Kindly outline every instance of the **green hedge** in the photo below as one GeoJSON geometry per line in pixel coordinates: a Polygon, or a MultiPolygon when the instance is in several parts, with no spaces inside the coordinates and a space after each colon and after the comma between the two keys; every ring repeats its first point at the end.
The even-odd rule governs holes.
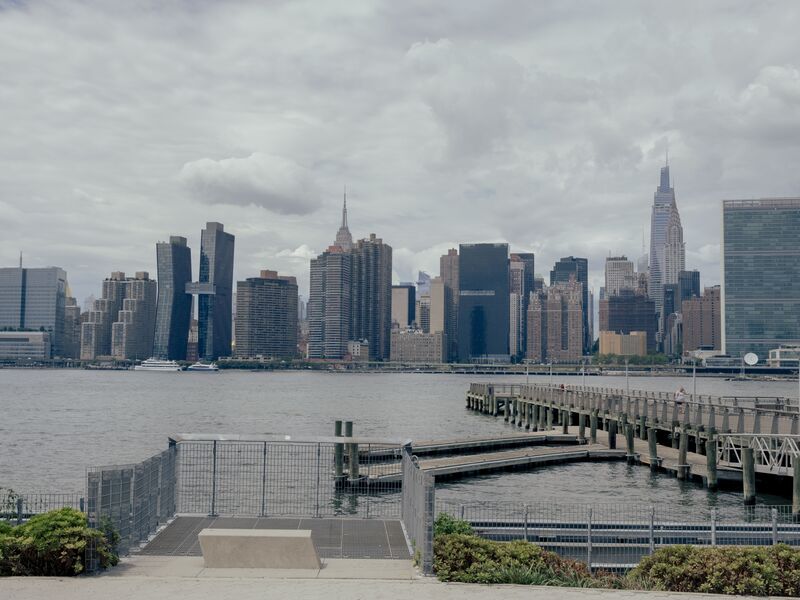
{"type": "Polygon", "coordinates": [[[767,596],[765,595],[800,596],[800,550],[784,544],[766,547],[739,546],[715,547],[673,546],[657,550],[652,556],[644,558],[628,577],[634,578],[646,578],[655,588],[672,591],[767,596]]]}
{"type": "Polygon", "coordinates": [[[24,524],[17,526],[0,525],[0,576],[21,575],[52,576],[71,576],[84,572],[87,548],[92,548],[101,568],[116,565],[119,559],[113,548],[115,534],[88,527],[85,515],[76,509],[64,508],[33,517],[24,524]]]}

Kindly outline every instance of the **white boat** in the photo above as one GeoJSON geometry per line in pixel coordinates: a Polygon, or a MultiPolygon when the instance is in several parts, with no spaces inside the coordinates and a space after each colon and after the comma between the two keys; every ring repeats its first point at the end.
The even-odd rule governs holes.
{"type": "Polygon", "coordinates": [[[181,371],[182,367],[177,362],[169,360],[161,360],[153,358],[150,358],[135,366],[133,370],[142,371],[157,371],[172,372],[181,371]]]}
{"type": "Polygon", "coordinates": [[[196,362],[187,368],[188,371],[210,372],[214,372],[219,371],[219,367],[214,363],[208,363],[196,362]]]}

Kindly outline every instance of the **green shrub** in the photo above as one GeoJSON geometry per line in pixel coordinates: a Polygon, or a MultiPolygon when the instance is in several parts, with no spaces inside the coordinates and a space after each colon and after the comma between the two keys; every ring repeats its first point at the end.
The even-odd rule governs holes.
{"type": "Polygon", "coordinates": [[[644,558],[636,568],[629,574],[628,578],[649,581],[653,586],[667,591],[751,595],[773,595],[800,596],[800,550],[781,544],[768,547],[708,547],[676,546],[660,549],[651,556],[644,558]]]}
{"type": "Polygon", "coordinates": [[[456,534],[473,535],[474,533],[473,529],[470,523],[461,519],[457,519],[446,513],[440,513],[434,523],[434,536],[443,535],[456,534]]]}
{"type": "Polygon", "coordinates": [[[33,517],[24,524],[0,532],[0,576],[12,575],[66,576],[79,574],[85,570],[85,559],[87,548],[92,548],[102,569],[117,564],[118,558],[105,532],[87,527],[86,516],[79,511],[69,508],[63,508],[33,517]]]}
{"type": "Polygon", "coordinates": [[[592,585],[590,572],[583,563],[563,558],[530,543],[518,541],[505,543],[486,540],[473,535],[455,533],[434,536],[434,569],[438,578],[444,581],[454,581],[472,583],[521,583],[586,587],[592,585]]]}

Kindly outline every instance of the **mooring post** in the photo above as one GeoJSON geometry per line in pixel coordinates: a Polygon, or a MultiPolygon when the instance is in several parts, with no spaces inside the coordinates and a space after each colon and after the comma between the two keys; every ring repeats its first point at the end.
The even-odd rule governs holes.
{"type": "Polygon", "coordinates": [[[551,430],[553,425],[553,411],[552,407],[548,407],[547,409],[546,407],[546,428],[547,430],[551,430]]]}
{"type": "Polygon", "coordinates": [[[715,437],[710,437],[705,443],[708,476],[707,477],[707,486],[709,490],[715,490],[718,488],[717,469],[717,443],[715,437]]]}
{"type": "Polygon", "coordinates": [[[562,410],[562,434],[567,434],[569,428],[571,416],[569,410],[562,410]]]}
{"type": "Polygon", "coordinates": [[[585,436],[586,422],[587,415],[583,413],[579,413],[579,433],[578,438],[580,442],[585,442],[586,440],[585,436]]]}
{"type": "Polygon", "coordinates": [[[741,449],[741,456],[742,464],[744,505],[754,505],[756,502],[755,479],[755,473],[754,454],[752,448],[747,447],[741,449]]]}
{"type": "Polygon", "coordinates": [[[539,408],[537,404],[532,404],[531,409],[532,413],[531,424],[531,431],[539,431],[539,408]]]}
{"type": "Polygon", "coordinates": [[[510,418],[510,403],[508,398],[507,397],[504,401],[504,420],[505,422],[509,422],[510,418]]]}
{"type": "Polygon", "coordinates": [[[672,448],[677,449],[679,446],[680,434],[678,430],[678,424],[673,422],[671,438],[671,442],[672,448]]]}
{"type": "Polygon", "coordinates": [[[635,461],[634,431],[634,425],[628,425],[625,427],[626,447],[626,456],[628,464],[633,464],[635,461]]]}
{"type": "Polygon", "coordinates": [[[608,443],[609,449],[616,449],[616,442],[617,424],[617,420],[611,420],[608,424],[608,443]]]}
{"type": "Polygon", "coordinates": [[[793,517],[796,519],[800,518],[800,456],[795,456],[792,461],[793,463],[793,474],[792,485],[793,489],[792,508],[793,517]]]}
{"type": "MultiPolygon", "coordinates": [[[[646,422],[647,418],[646,414],[642,414],[640,417],[639,431],[639,435],[640,439],[645,440],[647,439],[647,429],[646,422]]],[[[646,401],[644,404],[646,412],[647,406],[646,401]]]]}
{"type": "MultiPolygon", "coordinates": [[[[344,445],[340,443],[336,443],[334,447],[335,469],[335,477],[337,481],[343,477],[344,469],[344,445]]],[[[342,437],[342,420],[335,420],[335,437],[342,437]]]]}
{"type": "Polygon", "coordinates": [[[658,458],[657,443],[657,438],[656,431],[652,428],[647,431],[647,436],[649,455],[650,467],[651,471],[656,471],[660,465],[660,459],[658,458]]]}
{"type": "Polygon", "coordinates": [[[688,432],[686,428],[682,428],[679,439],[679,451],[677,469],[677,478],[680,480],[688,479],[689,471],[689,466],[687,463],[688,441],[688,432]]]}
{"type": "Polygon", "coordinates": [[[598,413],[597,409],[593,409],[590,416],[590,441],[593,445],[597,443],[597,435],[598,417],[598,413]]]}

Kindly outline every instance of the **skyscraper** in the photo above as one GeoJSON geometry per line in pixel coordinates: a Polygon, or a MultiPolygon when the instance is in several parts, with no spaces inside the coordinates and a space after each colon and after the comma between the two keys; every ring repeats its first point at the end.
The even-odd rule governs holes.
{"type": "Polygon", "coordinates": [[[507,362],[509,358],[509,269],[508,244],[461,244],[459,250],[458,353],[458,362],[507,362]]]}
{"type": "Polygon", "coordinates": [[[685,269],[685,247],[683,239],[683,231],[673,189],[670,185],[669,165],[661,168],[659,185],[654,195],[651,218],[651,232],[649,282],[650,297],[654,300],[657,314],[661,314],[663,309],[664,294],[663,285],[669,283],[678,283],[679,273],[685,269]]]}
{"type": "Polygon", "coordinates": [[[440,276],[443,282],[445,293],[445,342],[447,346],[446,355],[448,361],[458,360],[458,343],[457,339],[458,323],[459,288],[459,258],[457,249],[449,249],[448,254],[440,257],[440,276]]]}
{"type": "Polygon", "coordinates": [[[528,282],[526,275],[526,264],[516,254],[511,254],[509,264],[510,302],[509,345],[511,356],[516,358],[525,354],[525,327],[526,319],[525,310],[527,305],[525,292],[528,282]]]}
{"type": "Polygon", "coordinates": [[[191,284],[191,251],[187,244],[186,238],[178,236],[171,236],[168,242],[159,242],[156,246],[158,278],[158,291],[154,345],[153,355],[158,358],[173,360],[186,360],[188,337],[191,318],[192,296],[186,292],[187,284],[191,284]]]}
{"type": "Polygon", "coordinates": [[[308,304],[309,335],[308,344],[308,358],[342,359],[347,353],[347,344],[350,339],[351,326],[352,276],[352,255],[338,246],[332,246],[316,258],[311,260],[310,271],[310,292],[308,304]]]}
{"type": "Polygon", "coordinates": [[[198,350],[200,358],[210,360],[231,355],[232,327],[232,309],[234,246],[235,238],[232,234],[224,232],[224,226],[216,222],[208,222],[201,234],[199,285],[192,285],[188,289],[199,295],[198,304],[198,350]]]}
{"type": "Polygon", "coordinates": [[[336,235],[334,245],[345,251],[350,251],[353,246],[353,239],[348,226],[346,198],[346,190],[345,188],[342,213],[342,220],[341,225],[336,235]]]}
{"type": "Polygon", "coordinates": [[[580,360],[583,355],[583,334],[584,330],[583,287],[573,274],[568,282],[559,282],[542,291],[535,292],[532,297],[528,312],[528,343],[525,357],[535,362],[572,362],[580,360]]]}
{"type": "Polygon", "coordinates": [[[351,303],[352,317],[352,328],[351,339],[356,340],[366,339],[369,343],[369,359],[375,361],[388,360],[390,355],[391,312],[392,294],[392,248],[373,233],[367,238],[358,240],[351,251],[353,259],[352,280],[353,299],[351,303]]]}
{"type": "Polygon", "coordinates": [[[149,358],[153,355],[153,350],[157,297],[157,282],[149,278],[149,272],[137,272],[134,278],[126,280],[122,305],[111,328],[111,354],[117,359],[142,360],[149,358]]]}
{"type": "Polygon", "coordinates": [[[683,332],[683,351],[687,352],[703,348],[721,350],[720,286],[705,288],[702,297],[695,296],[683,301],[682,306],[683,332]]]}
{"type": "Polygon", "coordinates": [[[623,289],[635,289],[638,284],[638,279],[634,272],[634,266],[632,261],[628,260],[626,256],[619,256],[615,257],[607,257],[605,264],[605,297],[617,295],[623,289]]]}
{"type": "Polygon", "coordinates": [[[657,347],[657,323],[658,319],[655,309],[655,302],[640,293],[629,290],[621,290],[618,295],[606,298],[600,301],[599,314],[599,321],[600,331],[629,334],[635,331],[641,331],[647,333],[647,346],[648,352],[655,352],[657,347]]]}
{"type": "Polygon", "coordinates": [[[575,280],[583,286],[583,293],[582,297],[583,307],[583,353],[589,353],[592,345],[592,335],[589,330],[588,317],[589,308],[588,271],[588,260],[585,258],[578,258],[571,256],[561,258],[554,266],[553,270],[550,273],[550,285],[552,286],[558,283],[569,283],[573,275],[575,280]]]}
{"type": "Polygon", "coordinates": [[[800,228],[800,198],[773,198],[746,200],[727,200],[723,202],[723,280],[722,291],[723,351],[736,358],[750,352],[756,353],[761,360],[767,360],[770,350],[782,345],[800,344],[800,259],[798,255],[798,232],[800,228]]]}
{"type": "Polygon", "coordinates": [[[700,273],[696,270],[692,270],[690,271],[681,271],[679,274],[679,295],[681,303],[693,297],[700,297],[700,273]]]}
{"type": "Polygon", "coordinates": [[[391,313],[392,325],[396,324],[399,328],[404,329],[412,326],[416,319],[415,309],[416,307],[416,289],[413,283],[400,283],[402,284],[392,286],[392,304],[391,313]]]}
{"type": "Polygon", "coordinates": [[[237,282],[237,300],[236,343],[235,356],[240,357],[249,357],[292,358],[296,355],[297,345],[298,286],[295,277],[279,276],[276,271],[262,270],[260,276],[237,282]]]}
{"type": "Polygon", "coordinates": [[[35,268],[23,268],[20,260],[20,267],[0,268],[0,329],[21,330],[46,330],[52,347],[50,352],[54,356],[64,356],[62,341],[64,336],[67,281],[66,271],[57,267],[35,268]]]}
{"type": "Polygon", "coordinates": [[[112,352],[111,339],[112,327],[122,306],[122,302],[125,297],[126,278],[124,272],[112,272],[109,278],[103,281],[101,298],[95,300],[92,309],[87,312],[86,320],[81,324],[81,352],[80,356],[82,360],[93,360],[98,357],[110,357],[112,352]]]}

